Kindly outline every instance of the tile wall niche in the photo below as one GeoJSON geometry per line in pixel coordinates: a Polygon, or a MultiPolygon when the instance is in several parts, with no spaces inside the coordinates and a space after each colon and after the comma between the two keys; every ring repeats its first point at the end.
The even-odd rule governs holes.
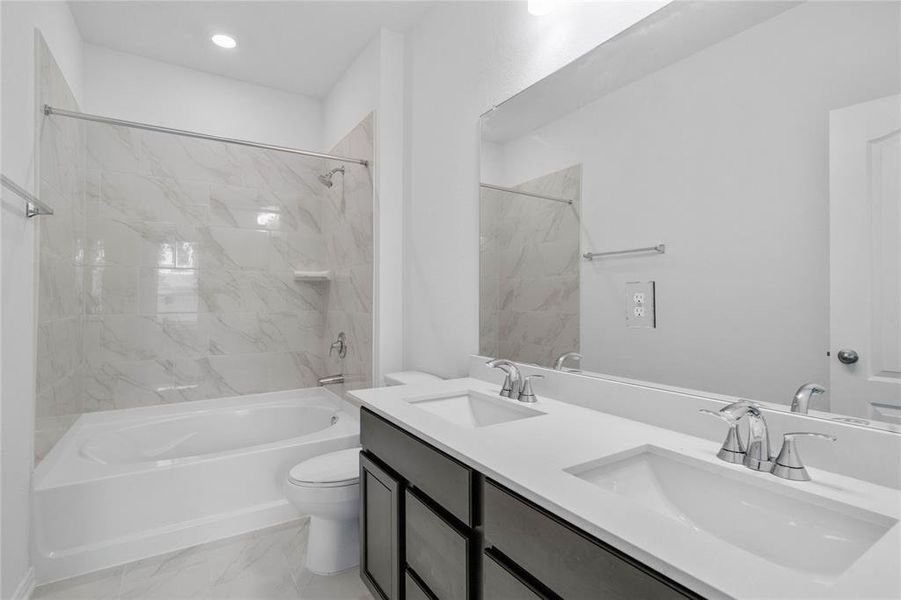
{"type": "MultiPolygon", "coordinates": [[[[324,374],[351,370],[358,385],[369,385],[372,359],[372,187],[365,167],[347,165],[347,186],[339,180],[329,191],[317,178],[332,165],[321,159],[94,123],[84,124],[84,167],[77,250],[71,258],[71,287],[82,294],[72,307],[77,325],[56,335],[71,345],[81,361],[71,366],[71,385],[64,402],[54,398],[39,402],[39,459],[81,413],[310,387],[324,374]],[[329,360],[327,327],[345,329],[351,341],[351,351],[343,361],[329,360]],[[336,273],[332,283],[296,282],[294,270],[328,269],[336,273]]],[[[352,131],[336,149],[367,157],[372,155],[370,118],[352,131]]],[[[58,286],[61,275],[49,271],[47,290],[58,286]]]]}
{"type": "Polygon", "coordinates": [[[579,274],[581,166],[576,165],[521,183],[516,189],[576,200],[570,205],[489,189],[482,189],[480,207],[480,354],[549,366],[562,352],[579,351],[579,274]]]}

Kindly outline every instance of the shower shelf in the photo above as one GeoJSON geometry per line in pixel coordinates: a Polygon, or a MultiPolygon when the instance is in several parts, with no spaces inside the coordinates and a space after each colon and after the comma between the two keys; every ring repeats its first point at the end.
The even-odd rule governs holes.
{"type": "Polygon", "coordinates": [[[327,270],[296,270],[294,273],[294,281],[311,282],[327,282],[331,280],[331,271],[327,270]]]}

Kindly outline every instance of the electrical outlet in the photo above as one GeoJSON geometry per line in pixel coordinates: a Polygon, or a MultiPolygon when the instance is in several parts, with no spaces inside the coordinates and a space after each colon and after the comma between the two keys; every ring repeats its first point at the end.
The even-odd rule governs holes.
{"type": "Polygon", "coordinates": [[[626,327],[656,328],[655,307],[655,281],[626,283],[626,327]]]}

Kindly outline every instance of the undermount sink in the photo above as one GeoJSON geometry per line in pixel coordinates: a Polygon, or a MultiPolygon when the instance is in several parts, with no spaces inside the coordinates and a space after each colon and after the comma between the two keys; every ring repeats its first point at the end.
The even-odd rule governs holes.
{"type": "Polygon", "coordinates": [[[450,422],[467,427],[476,428],[529,418],[543,415],[543,412],[514,404],[509,400],[469,391],[460,393],[427,396],[408,399],[407,402],[416,407],[434,414],[450,422]]]}
{"type": "Polygon", "coordinates": [[[840,575],[897,523],[895,519],[827,499],[774,482],[769,482],[726,466],[709,463],[656,447],[646,445],[609,457],[564,469],[569,473],[678,523],[691,530],[708,534],[783,567],[834,577],[840,575]]]}

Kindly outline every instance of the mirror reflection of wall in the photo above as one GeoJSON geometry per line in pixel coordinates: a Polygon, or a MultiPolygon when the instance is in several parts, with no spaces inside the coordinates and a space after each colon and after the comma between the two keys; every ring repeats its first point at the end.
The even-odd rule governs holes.
{"type": "Polygon", "coordinates": [[[483,355],[502,356],[518,361],[546,365],[552,363],[556,356],[579,348],[579,226],[581,167],[577,165],[538,176],[515,186],[482,184],[480,207],[480,351],[483,355]]]}
{"type": "MultiPolygon", "coordinates": [[[[811,408],[901,424],[901,285],[898,136],[901,128],[901,2],[676,3],[488,113],[483,120],[483,174],[500,172],[513,181],[556,156],[555,166],[582,165],[581,252],[601,252],[666,244],[666,254],[644,253],[580,261],[579,341],[584,371],[788,405],[801,384],[819,382],[828,392],[813,399],[811,408]],[[627,282],[655,282],[657,328],[626,327],[627,282]],[[857,349],[860,361],[849,366],[835,359],[839,349],[857,349]]],[[[551,366],[557,347],[531,350],[528,360],[517,356],[524,326],[506,326],[482,310],[483,330],[520,334],[519,345],[483,344],[482,353],[551,366]]]]}

